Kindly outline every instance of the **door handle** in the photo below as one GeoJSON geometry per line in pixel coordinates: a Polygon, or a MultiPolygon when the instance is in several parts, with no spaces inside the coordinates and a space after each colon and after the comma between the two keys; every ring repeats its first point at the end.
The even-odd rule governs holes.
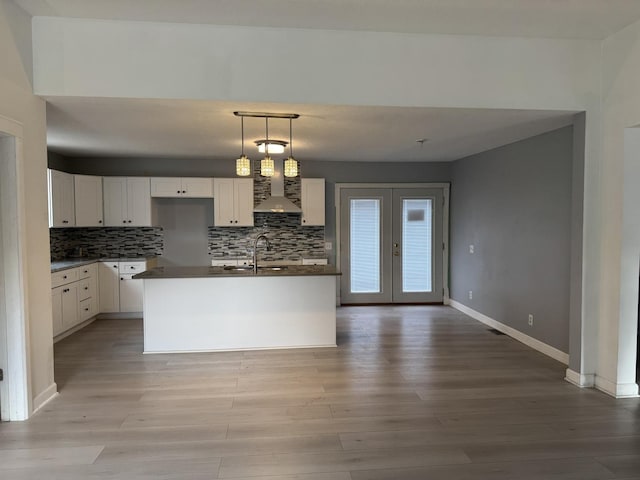
{"type": "Polygon", "coordinates": [[[399,256],[400,255],[398,251],[396,251],[392,254],[395,256],[399,256]]]}

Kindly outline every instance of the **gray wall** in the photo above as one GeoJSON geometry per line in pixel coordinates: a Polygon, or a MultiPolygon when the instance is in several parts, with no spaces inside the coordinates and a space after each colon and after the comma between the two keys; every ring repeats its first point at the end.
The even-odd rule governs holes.
{"type": "Polygon", "coordinates": [[[451,208],[451,298],[498,321],[565,352],[569,352],[569,322],[573,127],[567,127],[454,162],[452,169],[451,208]],[[534,326],[528,326],[528,314],[534,314],[534,326]],[[470,255],[469,246],[473,244],[476,252],[470,255]],[[468,299],[469,290],[473,290],[473,300],[468,299]]]}

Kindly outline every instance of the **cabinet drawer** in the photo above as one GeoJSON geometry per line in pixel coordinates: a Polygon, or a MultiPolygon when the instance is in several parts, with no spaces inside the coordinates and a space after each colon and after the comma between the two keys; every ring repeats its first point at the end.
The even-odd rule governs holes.
{"type": "Polygon", "coordinates": [[[84,321],[90,318],[94,315],[94,298],[89,298],[79,302],[79,312],[80,322],[84,321]]]}
{"type": "Polygon", "coordinates": [[[79,300],[81,301],[95,296],[95,281],[92,279],[85,279],[78,282],[78,292],[79,300]]]}
{"type": "Polygon", "coordinates": [[[143,272],[146,270],[146,262],[119,262],[119,274],[135,274],[143,272]]]}
{"type": "Polygon", "coordinates": [[[92,264],[76,268],[78,272],[78,279],[83,279],[91,277],[95,277],[97,272],[97,268],[96,264],[92,264]]]}
{"type": "Polygon", "coordinates": [[[78,269],[71,269],[65,270],[51,274],[51,278],[52,288],[67,284],[78,280],[78,269]]]}

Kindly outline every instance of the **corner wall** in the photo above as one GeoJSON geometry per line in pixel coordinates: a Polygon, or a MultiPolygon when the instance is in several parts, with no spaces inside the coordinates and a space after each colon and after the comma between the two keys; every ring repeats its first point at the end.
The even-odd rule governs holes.
{"type": "Polygon", "coordinates": [[[569,353],[569,321],[573,128],[567,127],[453,162],[451,204],[451,299],[565,353],[569,353]],[[533,326],[528,325],[528,314],[534,314],[533,326]],[[470,244],[475,250],[470,254],[470,244]],[[469,300],[469,291],[474,293],[469,300]]]}

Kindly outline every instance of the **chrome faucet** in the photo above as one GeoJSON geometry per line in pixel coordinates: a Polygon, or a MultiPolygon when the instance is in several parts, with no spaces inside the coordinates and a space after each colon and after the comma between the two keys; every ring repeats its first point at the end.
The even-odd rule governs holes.
{"type": "Polygon", "coordinates": [[[259,234],[256,238],[254,242],[253,255],[253,269],[254,273],[257,273],[258,269],[258,259],[257,250],[258,244],[261,239],[265,240],[267,250],[271,249],[270,248],[270,243],[268,237],[264,234],[259,234]]]}

